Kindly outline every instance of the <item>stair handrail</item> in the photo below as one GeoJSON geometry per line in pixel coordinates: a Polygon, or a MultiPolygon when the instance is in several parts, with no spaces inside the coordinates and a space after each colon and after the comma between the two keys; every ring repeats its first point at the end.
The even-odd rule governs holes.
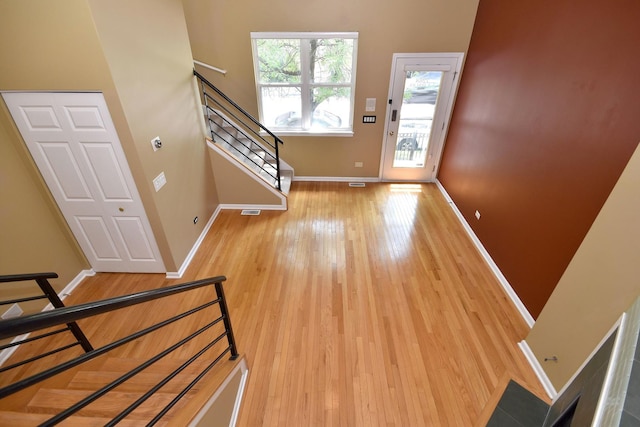
{"type": "Polygon", "coordinates": [[[284,144],[284,141],[281,139],[266,127],[258,120],[240,106],[210,82],[201,74],[194,69],[193,71],[194,75],[210,88],[223,98],[224,100],[230,104],[239,111],[252,122],[272,137],[273,137],[276,142],[280,144],[284,144]]]}
{"type": "MultiPolygon", "coordinates": [[[[227,110],[231,114],[243,124],[248,129],[261,139],[274,150],[275,163],[276,167],[276,176],[274,177],[276,181],[276,186],[278,190],[282,190],[281,175],[279,152],[279,144],[285,144],[281,139],[225,94],[194,69],[193,72],[196,77],[202,83],[203,103],[207,110],[207,117],[209,117],[210,110],[214,110],[206,103],[209,98],[221,106],[223,105],[220,102],[209,95],[204,88],[205,86],[212,90],[237,111],[248,119],[252,123],[256,125],[268,135],[274,138],[273,145],[267,141],[261,134],[251,127],[246,125],[243,120],[227,110]]],[[[235,124],[234,128],[239,129],[235,124]]]]}
{"type": "MultiPolygon", "coordinates": [[[[224,324],[224,332],[214,339],[187,362],[173,372],[141,398],[118,415],[114,420],[120,420],[141,404],[163,385],[180,372],[202,354],[226,336],[228,345],[217,358],[208,365],[198,377],[198,382],[225,354],[230,353],[230,360],[235,360],[239,356],[236,345],[222,284],[227,278],[223,276],[217,276],[181,284],[65,307],[43,312],[0,321],[0,340],[14,336],[79,320],[204,287],[214,285],[217,299],[210,301],[101,347],[85,353],[73,359],[59,364],[51,368],[0,388],[0,398],[8,396],[109,352],[114,349],[213,305],[218,304],[221,316],[194,332],[150,359],[142,365],[109,384],[71,407],[48,420],[45,425],[53,425],[70,416],[155,362],[220,322],[224,324]]],[[[195,379],[148,424],[153,425],[190,390],[194,387],[197,381],[195,379]]]]}
{"type": "Polygon", "coordinates": [[[222,69],[208,64],[194,59],[194,61],[193,59],[194,64],[199,65],[203,67],[219,73],[225,75],[227,74],[227,70],[222,69]]]}
{"type": "Polygon", "coordinates": [[[139,304],[183,292],[213,284],[226,281],[226,277],[222,276],[214,277],[161,288],[143,291],[127,295],[110,298],[76,305],[0,321],[0,340],[13,336],[63,324],[74,321],[85,319],[96,315],[139,304]]]}

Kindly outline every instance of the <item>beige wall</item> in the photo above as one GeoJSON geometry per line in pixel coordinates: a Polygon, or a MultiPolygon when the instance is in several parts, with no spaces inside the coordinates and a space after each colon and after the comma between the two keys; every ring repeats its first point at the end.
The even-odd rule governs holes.
{"type": "Polygon", "coordinates": [[[103,49],[109,65],[123,113],[114,119],[117,129],[127,129],[126,133],[120,135],[155,232],[168,270],[177,271],[200,234],[217,205],[217,197],[202,132],[199,106],[193,87],[193,63],[181,0],[138,0],[134,2],[123,0],[88,0],[103,49]],[[152,181],[161,172],[165,173],[167,184],[156,194],[152,181]],[[157,152],[153,151],[150,142],[156,135],[161,137],[164,146],[157,152]],[[203,220],[194,225],[193,221],[196,216],[203,220]]]}
{"type": "MultiPolygon", "coordinates": [[[[25,147],[19,138],[17,129],[10,122],[10,116],[3,101],[0,99],[0,197],[3,201],[0,205],[0,269],[0,275],[45,272],[54,271],[60,278],[50,281],[57,291],[62,290],[81,270],[90,268],[70,233],[65,222],[51,198],[44,182],[32,165],[32,161],[25,147]]],[[[25,297],[40,292],[33,282],[1,285],[0,296],[25,297]]],[[[27,313],[40,311],[47,303],[39,301],[28,308],[26,304],[21,304],[21,308],[27,313]]],[[[2,306],[0,314],[10,307],[2,306]]]]}
{"type": "Polygon", "coordinates": [[[638,193],[640,186],[640,145],[635,152],[544,308],[526,340],[558,391],[580,366],[621,315],[635,300],[640,294],[640,200],[638,193]],[[544,362],[544,357],[558,356],[558,362],[544,362]]]}
{"type": "Polygon", "coordinates": [[[218,180],[217,192],[221,204],[255,205],[274,205],[279,206],[283,204],[281,198],[276,195],[242,170],[212,149],[209,149],[209,156],[212,168],[218,176],[223,176],[225,181],[218,180]]]}
{"type": "Polygon", "coordinates": [[[228,71],[226,78],[213,72],[203,72],[207,78],[257,117],[257,108],[250,39],[250,31],[359,31],[359,40],[354,123],[355,137],[285,137],[280,155],[295,168],[296,176],[351,176],[378,177],[392,56],[394,52],[467,52],[478,1],[474,0],[441,1],[437,0],[398,0],[394,1],[332,0],[301,2],[293,0],[279,0],[269,1],[251,0],[242,2],[201,0],[183,0],[194,58],[228,71]],[[362,125],[366,98],[377,98],[377,124],[362,125]],[[364,162],[364,168],[354,168],[355,161],[364,162]]]}
{"type": "MultiPolygon", "coordinates": [[[[1,0],[0,8],[0,90],[112,90],[112,83],[93,26],[89,10],[84,0],[73,0],[56,2],[29,0],[19,1],[1,0]]],[[[60,278],[51,282],[58,291],[68,284],[80,271],[89,267],[38,172],[3,101],[0,100],[0,214],[0,274],[12,274],[51,271],[57,272],[60,278]]],[[[12,289],[4,285],[1,294],[6,295],[12,289]]]]}
{"type": "MultiPolygon", "coordinates": [[[[191,52],[180,0],[140,1],[32,0],[0,0],[0,90],[33,91],[103,91],[168,271],[176,271],[181,265],[218,203],[214,183],[205,149],[193,86],[191,52]],[[153,190],[152,179],[162,171],[167,175],[167,184],[158,194],[153,190]],[[155,154],[151,148],[150,140],[159,134],[166,146],[155,154]],[[195,216],[201,218],[197,225],[192,224],[195,216]]],[[[2,205],[2,215],[11,220],[0,222],[3,256],[0,262],[1,274],[47,270],[65,274],[58,281],[64,286],[83,269],[89,268],[39,175],[4,105],[0,113],[0,140],[3,152],[11,149],[22,156],[22,164],[12,163],[13,168],[3,168],[0,185],[3,195],[25,194],[8,206],[2,205]],[[6,247],[4,235],[11,236],[11,241],[29,241],[35,236],[50,236],[47,242],[57,256],[53,260],[50,254],[37,255],[31,261],[25,255],[6,247]],[[27,197],[38,190],[44,207],[27,217],[33,203],[27,197]],[[26,177],[31,177],[31,183],[22,184],[26,177]]],[[[3,162],[11,157],[3,155],[3,162]]]]}
{"type": "Polygon", "coordinates": [[[230,425],[232,420],[234,407],[235,406],[242,380],[243,371],[239,369],[233,375],[229,382],[216,399],[195,425],[198,427],[226,427],[230,425]]]}

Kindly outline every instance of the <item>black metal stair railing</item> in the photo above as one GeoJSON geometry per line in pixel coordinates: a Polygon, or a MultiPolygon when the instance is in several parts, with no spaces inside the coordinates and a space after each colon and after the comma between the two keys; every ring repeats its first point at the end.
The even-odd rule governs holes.
{"type": "MultiPolygon", "coordinates": [[[[78,345],[82,347],[86,353],[94,349],[87,338],[75,321],[66,323],[64,327],[37,336],[14,340],[8,344],[0,345],[0,351],[11,348],[15,348],[23,344],[36,341],[47,337],[69,331],[74,335],[76,341],[72,343],[58,347],[47,352],[19,362],[6,366],[0,367],[0,373],[11,370],[15,368],[52,355],[63,351],[78,345]]],[[[0,283],[24,282],[35,281],[43,294],[19,298],[0,301],[0,306],[4,306],[45,299],[48,299],[51,304],[54,308],[64,308],[64,304],[48,280],[57,278],[58,274],[51,272],[44,273],[6,275],[0,276],[0,283]]]]}
{"type": "Polygon", "coordinates": [[[279,145],[284,144],[282,140],[195,70],[194,74],[200,83],[203,104],[206,111],[206,116],[212,139],[218,143],[223,142],[229,150],[264,177],[270,177],[278,190],[282,190],[279,150],[279,145]]]}
{"type": "Polygon", "coordinates": [[[43,329],[50,328],[118,310],[213,285],[215,289],[215,299],[199,301],[199,305],[98,348],[93,349],[50,368],[0,388],[0,399],[16,393],[98,357],[107,354],[126,344],[135,342],[152,333],[213,306],[218,306],[220,315],[208,321],[202,326],[133,369],[46,421],[43,425],[54,425],[68,418],[171,353],[181,348],[217,325],[223,325],[217,329],[223,331],[212,338],[206,336],[206,344],[198,351],[112,419],[107,425],[115,425],[150,398],[165,385],[225,338],[227,342],[225,348],[215,347],[218,356],[207,356],[208,363],[193,380],[182,389],[171,402],[159,409],[156,415],[145,425],[154,425],[165,415],[226,355],[230,355],[230,360],[234,360],[239,356],[236,345],[222,283],[227,279],[223,275],[187,283],[56,309],[49,311],[0,321],[0,340],[43,329]]]}

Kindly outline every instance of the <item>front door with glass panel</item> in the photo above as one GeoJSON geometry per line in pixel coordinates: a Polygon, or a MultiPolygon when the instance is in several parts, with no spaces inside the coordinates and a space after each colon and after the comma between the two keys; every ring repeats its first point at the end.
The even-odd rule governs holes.
{"type": "Polygon", "coordinates": [[[462,53],[439,53],[437,54],[394,54],[389,94],[389,101],[385,125],[385,135],[381,164],[381,178],[386,181],[434,181],[453,104],[453,99],[458,79],[462,58],[462,53]]]}

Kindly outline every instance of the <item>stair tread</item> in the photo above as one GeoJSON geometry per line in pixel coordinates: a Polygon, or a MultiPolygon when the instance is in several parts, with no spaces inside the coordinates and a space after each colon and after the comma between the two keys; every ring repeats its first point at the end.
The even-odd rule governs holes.
{"type": "Polygon", "coordinates": [[[225,140],[223,143],[223,147],[233,155],[237,157],[239,154],[244,157],[250,152],[248,147],[241,143],[237,141],[230,141],[230,142],[225,140]]]}
{"type": "MultiPolygon", "coordinates": [[[[43,423],[53,416],[52,414],[26,413],[7,411],[0,411],[0,425],[4,426],[19,427],[32,427],[43,423]]],[[[59,424],[59,426],[65,426],[100,427],[105,425],[111,419],[102,417],[71,416],[59,424]]],[[[125,420],[118,423],[118,427],[136,427],[140,425],[139,420],[125,420]]],[[[163,426],[168,423],[161,421],[156,426],[163,426]]]]}
{"type": "MultiPolygon", "coordinates": [[[[116,380],[124,374],[122,372],[102,371],[79,371],[68,384],[68,389],[87,390],[96,390],[116,380]]],[[[164,379],[172,370],[167,370],[167,372],[142,372],[118,386],[115,390],[123,392],[145,392],[153,387],[164,379]]],[[[197,373],[181,373],[161,388],[163,392],[174,393],[178,393],[182,391],[186,385],[194,379],[197,373]]],[[[198,388],[198,384],[195,385],[194,390],[198,388]]],[[[154,369],[152,367],[147,369],[154,369]]]]}
{"type": "MultiPolygon", "coordinates": [[[[38,391],[28,404],[28,412],[33,412],[55,414],[69,407],[92,393],[88,390],[50,389],[43,388],[38,391]]],[[[114,417],[143,394],[142,393],[126,392],[111,392],[77,412],[78,415],[85,416],[114,417]]],[[[127,418],[143,420],[149,419],[156,415],[159,409],[164,407],[175,397],[175,393],[167,393],[157,392],[143,404],[130,414],[127,418]]],[[[179,404],[184,405],[189,399],[187,394],[179,404]]]]}
{"type": "Polygon", "coordinates": [[[215,114],[211,113],[208,116],[207,115],[208,119],[215,123],[215,124],[219,126],[224,122],[222,118],[215,114]]]}
{"type": "Polygon", "coordinates": [[[292,175],[291,171],[282,171],[281,169],[281,190],[284,194],[288,194],[290,191],[291,186],[292,182],[292,175]]]}
{"type": "Polygon", "coordinates": [[[265,159],[266,154],[265,151],[261,150],[257,151],[253,151],[248,155],[253,159],[259,159],[264,162],[266,162],[265,159]]]}
{"type": "MultiPolygon", "coordinates": [[[[129,372],[147,361],[146,359],[131,358],[109,357],[104,362],[99,369],[101,371],[118,372],[122,373],[129,372]]],[[[154,373],[162,373],[166,375],[174,370],[186,361],[181,359],[164,358],[155,362],[148,370],[152,369],[154,373]]],[[[197,360],[184,369],[183,373],[189,373],[187,374],[199,373],[207,367],[211,361],[203,359],[201,360],[197,360]]]]}

